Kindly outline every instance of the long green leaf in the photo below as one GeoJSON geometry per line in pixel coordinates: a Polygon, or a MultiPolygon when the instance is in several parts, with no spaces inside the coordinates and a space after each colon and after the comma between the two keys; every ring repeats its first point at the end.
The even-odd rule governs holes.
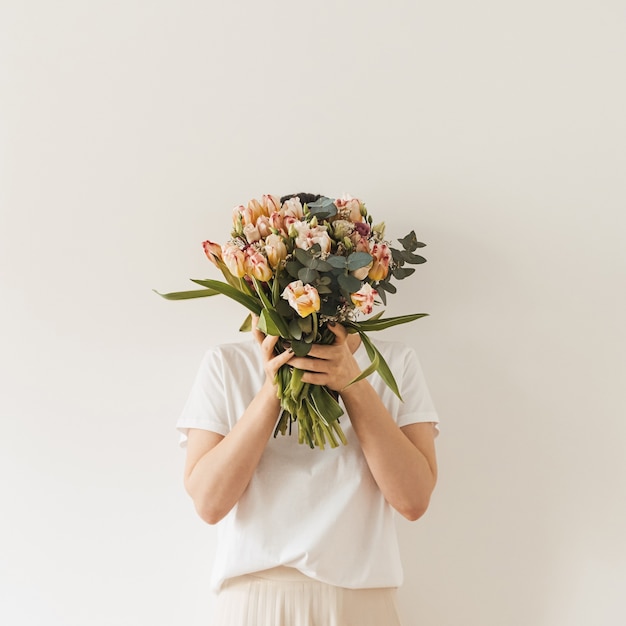
{"type": "MultiPolygon", "coordinates": [[[[371,354],[367,349],[367,345],[364,343],[367,351],[371,361],[371,364],[364,370],[355,378],[346,385],[349,386],[357,382],[366,378],[378,369],[379,365],[379,361],[378,354],[376,351],[371,354]]],[[[361,336],[363,334],[359,333],[361,336]]]]}
{"type": "Polygon", "coordinates": [[[362,321],[349,323],[346,325],[353,325],[357,330],[361,330],[367,332],[382,330],[398,325],[411,322],[423,317],[428,316],[428,314],[420,313],[422,314],[412,314],[378,319],[372,318],[362,321]]]}
{"type": "Polygon", "coordinates": [[[357,377],[351,381],[348,386],[365,378],[375,371],[377,371],[383,380],[399,399],[402,400],[396,381],[388,365],[380,353],[364,332],[359,333],[372,364],[357,377]]]}
{"type": "Polygon", "coordinates": [[[386,384],[402,402],[402,399],[394,376],[382,355],[364,332],[360,332],[359,334],[369,356],[372,361],[377,357],[378,361],[377,372],[386,384]]]}
{"type": "Polygon", "coordinates": [[[208,279],[204,280],[192,279],[192,282],[216,291],[240,303],[253,313],[259,315],[262,307],[261,302],[252,296],[245,294],[228,284],[220,281],[208,279]]]}
{"type": "Polygon", "coordinates": [[[153,289],[153,291],[160,296],[168,300],[181,300],[219,295],[220,293],[219,291],[212,289],[204,289],[200,290],[196,290],[177,292],[172,292],[163,294],[153,289]]]}

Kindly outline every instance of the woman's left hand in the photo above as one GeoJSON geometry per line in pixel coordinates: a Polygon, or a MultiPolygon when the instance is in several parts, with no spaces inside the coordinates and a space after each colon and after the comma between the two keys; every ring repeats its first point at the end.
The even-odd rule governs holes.
{"type": "Polygon", "coordinates": [[[333,390],[340,392],[355,378],[360,374],[360,369],[354,357],[352,348],[358,346],[359,338],[355,335],[349,335],[345,327],[339,324],[331,325],[329,322],[328,327],[336,337],[334,343],[329,345],[313,344],[309,353],[306,357],[292,357],[289,361],[289,365],[304,371],[302,382],[318,385],[324,385],[333,390]]]}

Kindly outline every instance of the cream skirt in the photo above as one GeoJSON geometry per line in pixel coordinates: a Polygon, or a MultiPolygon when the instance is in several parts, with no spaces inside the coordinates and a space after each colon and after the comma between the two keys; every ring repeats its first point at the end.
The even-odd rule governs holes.
{"type": "Polygon", "coordinates": [[[278,567],[273,569],[228,579],[217,596],[212,626],[400,626],[396,603],[396,588],[352,589],[337,587],[311,579],[294,568],[278,567]]]}

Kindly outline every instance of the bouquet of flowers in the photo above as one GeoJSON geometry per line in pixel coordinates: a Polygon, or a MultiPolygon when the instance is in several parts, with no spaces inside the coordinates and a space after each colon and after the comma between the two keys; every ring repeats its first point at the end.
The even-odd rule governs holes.
{"type": "MultiPolygon", "coordinates": [[[[366,333],[417,320],[426,313],[383,318],[384,311],[365,320],[360,319],[361,314],[369,315],[379,301],[386,305],[387,295],[397,292],[393,280],[403,280],[416,270],[405,265],[425,263],[426,259],[414,252],[425,245],[418,241],[414,231],[398,240],[402,247],[394,248],[385,238],[385,223],[374,224],[363,202],[349,196],[337,199],[309,194],[297,194],[282,198],[266,195],[234,209],[231,239],[222,245],[207,240],[203,244],[206,256],[223,274],[226,282],[215,280],[191,280],[204,288],[198,290],[161,294],[165,299],[178,300],[223,294],[240,303],[250,311],[240,330],[251,330],[251,314],[259,316],[258,327],[262,332],[279,337],[275,349],[279,353],[289,348],[298,356],[306,356],[313,343],[331,344],[335,336],[327,327],[328,322],[340,322],[351,333],[358,333],[372,363],[350,385],[376,371],[396,395],[400,395],[394,375],[366,333]]],[[[338,394],[329,388],[302,382],[302,371],[285,365],[277,373],[276,382],[282,410],[274,435],[291,433],[292,422],[297,422],[299,442],[323,449],[327,440],[333,448],[347,442],[338,420],[344,412],[338,402],[338,394]]]]}

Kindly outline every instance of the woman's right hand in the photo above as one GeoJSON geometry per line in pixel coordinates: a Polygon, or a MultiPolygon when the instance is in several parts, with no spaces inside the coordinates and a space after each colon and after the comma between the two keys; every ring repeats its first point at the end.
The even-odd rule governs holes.
{"type": "Polygon", "coordinates": [[[259,345],[261,351],[266,378],[266,383],[274,387],[276,375],[281,366],[287,363],[294,355],[292,349],[290,348],[280,354],[276,355],[274,350],[279,337],[270,335],[266,335],[258,329],[259,316],[252,315],[252,333],[259,345]]]}

